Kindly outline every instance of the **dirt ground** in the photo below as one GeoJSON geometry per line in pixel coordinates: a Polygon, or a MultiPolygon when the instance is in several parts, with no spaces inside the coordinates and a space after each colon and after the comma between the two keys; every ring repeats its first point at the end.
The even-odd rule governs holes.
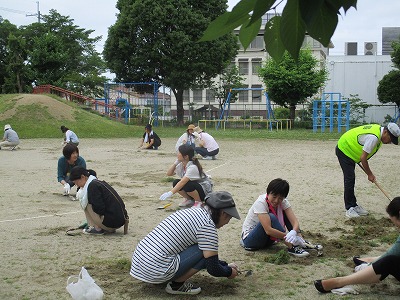
{"type": "MultiPolygon", "coordinates": [[[[221,140],[221,153],[215,161],[201,161],[204,168],[214,179],[214,190],[225,190],[232,193],[242,217],[242,221],[234,220],[219,230],[220,246],[220,258],[229,262],[236,262],[242,270],[253,269],[253,276],[240,275],[234,280],[210,277],[205,270],[193,277],[192,281],[201,286],[203,290],[195,299],[254,299],[272,297],[276,299],[335,299],[336,295],[319,295],[313,287],[312,280],[352,273],[351,256],[358,254],[378,255],[389,246],[379,238],[388,233],[394,238],[398,234],[386,217],[385,208],[388,201],[380,190],[369,182],[361,170],[357,170],[357,193],[360,204],[372,213],[370,217],[350,221],[345,217],[342,196],[342,174],[334,153],[335,141],[289,141],[273,140],[255,141],[221,140]],[[291,257],[289,263],[278,265],[267,261],[285,247],[278,245],[267,250],[248,252],[242,249],[239,244],[242,223],[249,208],[259,194],[264,193],[268,182],[278,177],[288,180],[291,186],[289,199],[308,240],[324,244],[324,256],[318,257],[313,253],[306,259],[291,257]]],[[[0,299],[70,299],[65,287],[68,276],[77,274],[84,265],[105,293],[105,299],[156,299],[172,297],[164,292],[165,285],[149,285],[136,280],[129,275],[130,259],[137,242],[163,219],[176,210],[181,200],[178,195],[172,197],[173,205],[165,210],[156,210],[160,205],[159,196],[172,188],[165,175],[168,166],[175,161],[174,147],[176,140],[164,139],[159,151],[136,151],[139,139],[83,139],[79,147],[81,156],[85,158],[88,167],[96,170],[99,178],[110,183],[124,199],[131,221],[128,235],[124,236],[121,228],[114,234],[94,237],[85,235],[69,236],[65,234],[66,229],[77,226],[85,220],[78,202],[62,196],[62,187],[56,179],[57,160],[61,155],[61,139],[22,140],[18,151],[0,150],[0,260],[0,299]]],[[[384,145],[370,163],[378,181],[392,197],[399,195],[398,175],[395,169],[400,158],[400,151],[393,145],[384,145]]],[[[357,286],[362,295],[345,298],[353,299],[398,299],[400,287],[392,277],[371,287],[357,286]]]]}

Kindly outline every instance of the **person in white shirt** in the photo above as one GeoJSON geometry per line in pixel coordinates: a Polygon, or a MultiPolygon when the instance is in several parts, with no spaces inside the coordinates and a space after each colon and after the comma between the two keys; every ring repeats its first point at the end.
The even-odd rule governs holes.
{"type": "Polygon", "coordinates": [[[63,125],[62,125],[60,129],[65,134],[64,143],[65,144],[73,144],[76,146],[80,145],[79,144],[79,140],[77,135],[71,130],[63,125]]]}
{"type": "Polygon", "coordinates": [[[176,144],[175,147],[176,152],[178,152],[179,145],[180,146],[184,144],[187,144],[195,148],[196,144],[195,143],[198,138],[198,134],[194,132],[195,125],[191,124],[189,124],[187,129],[185,133],[181,135],[176,144]]]}
{"type": "Polygon", "coordinates": [[[167,172],[167,176],[177,175],[181,178],[173,180],[173,189],[161,195],[159,200],[165,200],[178,192],[185,200],[178,206],[182,207],[191,206],[200,206],[206,195],[212,191],[212,182],[204,171],[199,161],[195,156],[193,147],[187,144],[179,146],[178,150],[177,159],[170,167],[167,172]]]}
{"type": "MultiPolygon", "coordinates": [[[[282,241],[287,247],[289,254],[299,257],[304,257],[310,254],[306,251],[310,244],[302,238],[299,222],[287,198],[289,191],[289,182],[280,178],[276,178],[269,183],[267,189],[267,193],[259,196],[249,210],[242,228],[241,246],[247,250],[252,251],[269,247],[278,242],[282,241]]],[[[318,251],[322,250],[322,246],[318,244],[318,251]]]]}
{"type": "Polygon", "coordinates": [[[198,126],[194,128],[194,132],[198,133],[199,135],[199,146],[195,148],[195,152],[203,157],[203,159],[214,160],[216,159],[216,156],[219,152],[219,146],[215,139],[209,134],[205,132],[198,126]]]}

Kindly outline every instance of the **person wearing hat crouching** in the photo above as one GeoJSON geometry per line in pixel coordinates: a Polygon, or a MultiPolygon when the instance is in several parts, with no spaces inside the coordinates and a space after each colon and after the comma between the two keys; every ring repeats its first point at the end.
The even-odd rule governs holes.
{"type": "Polygon", "coordinates": [[[210,275],[217,277],[235,278],[238,274],[238,266],[233,263],[228,264],[218,258],[219,247],[217,230],[228,223],[232,217],[241,220],[231,193],[223,191],[209,193],[206,197],[204,206],[177,211],[166,218],[158,225],[143,239],[139,242],[133,254],[130,274],[135,278],[148,283],[159,284],[168,282],[165,291],[170,294],[197,294],[201,292],[201,288],[194,285],[187,280],[201,270],[205,268],[210,275]]]}
{"type": "Polygon", "coordinates": [[[186,132],[182,134],[180,138],[178,140],[175,146],[175,151],[178,152],[179,145],[180,146],[184,144],[188,144],[190,146],[191,146],[194,150],[196,145],[195,143],[199,136],[198,137],[198,133],[194,132],[195,125],[191,124],[189,125],[188,126],[186,132]]]}
{"type": "Polygon", "coordinates": [[[400,129],[397,124],[391,122],[386,126],[382,126],[378,124],[373,124],[363,125],[352,129],[343,134],[338,141],[335,151],[344,176],[344,201],[347,217],[352,218],[366,215],[369,213],[364,208],[358,205],[355,193],[355,164],[357,163],[365,172],[370,182],[374,183],[376,178],[369,165],[368,161],[380,148],[382,144],[388,144],[392,143],[398,146],[398,138],[400,135],[400,129]]]}
{"type": "Polygon", "coordinates": [[[0,141],[0,149],[3,147],[10,147],[11,150],[13,150],[19,145],[20,141],[17,132],[12,129],[10,124],[6,124],[4,127],[4,135],[2,141],[1,143],[0,141]]]}
{"type": "Polygon", "coordinates": [[[205,132],[198,126],[194,128],[194,132],[198,134],[199,138],[199,146],[195,148],[195,152],[203,157],[203,159],[210,160],[215,160],[216,156],[219,152],[219,146],[215,139],[209,134],[205,132]]]}

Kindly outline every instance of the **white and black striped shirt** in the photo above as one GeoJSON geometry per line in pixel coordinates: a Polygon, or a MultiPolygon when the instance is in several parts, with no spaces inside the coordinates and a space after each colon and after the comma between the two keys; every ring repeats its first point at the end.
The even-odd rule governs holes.
{"type": "Polygon", "coordinates": [[[218,251],[218,237],[216,227],[208,211],[204,208],[192,208],[175,212],[164,220],[143,239],[138,244],[133,254],[130,274],[134,277],[145,282],[157,284],[158,283],[163,283],[171,279],[178,270],[180,261],[179,253],[193,245],[198,244],[200,250],[218,251]]]}

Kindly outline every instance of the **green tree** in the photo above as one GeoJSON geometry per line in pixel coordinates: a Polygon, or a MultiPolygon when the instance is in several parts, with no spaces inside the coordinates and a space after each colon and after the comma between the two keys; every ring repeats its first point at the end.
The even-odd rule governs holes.
{"type": "MultiPolygon", "coordinates": [[[[338,15],[341,15],[341,9],[345,12],[352,7],[356,8],[357,0],[291,0],[286,2],[281,16],[276,16],[269,21],[265,26],[264,38],[267,52],[278,62],[283,56],[286,50],[290,53],[292,57],[297,58],[306,33],[327,47],[338,23],[338,15]]],[[[202,38],[201,41],[210,41],[232,31],[241,25],[239,37],[240,41],[245,48],[247,48],[259,32],[262,24],[261,19],[265,13],[276,8],[275,0],[241,0],[231,11],[225,13],[216,19],[209,25],[202,38]]]]}
{"type": "MultiPolygon", "coordinates": [[[[11,59],[9,56],[11,54],[9,40],[10,35],[17,36],[18,34],[18,27],[13,24],[11,24],[8,20],[4,20],[1,16],[0,19],[0,85],[2,92],[6,92],[4,85],[7,78],[10,83],[10,77],[11,75],[9,70],[6,69],[11,59]]],[[[15,90],[15,82],[13,82],[14,88],[15,90]]]]}
{"type": "Polygon", "coordinates": [[[49,15],[42,15],[43,23],[35,23],[21,28],[26,41],[28,56],[28,63],[31,69],[32,74],[32,79],[38,84],[51,84],[64,88],[89,96],[97,96],[102,94],[101,88],[106,80],[101,74],[105,72],[105,64],[100,55],[95,49],[95,45],[101,38],[101,36],[91,38],[90,36],[95,30],[87,30],[74,25],[73,20],[66,16],[62,16],[55,10],[50,10],[49,15]]]}
{"type": "Polygon", "coordinates": [[[319,61],[312,55],[311,50],[306,49],[301,51],[297,61],[291,57],[288,53],[285,53],[281,61],[278,62],[273,59],[267,60],[264,66],[260,69],[259,74],[266,86],[269,98],[279,105],[290,108],[290,119],[294,120],[296,105],[304,103],[307,99],[317,93],[327,79],[327,72],[325,68],[318,69],[319,61]]]}
{"type": "Polygon", "coordinates": [[[116,7],[120,12],[114,25],[110,27],[104,50],[104,56],[111,71],[115,73],[119,82],[155,82],[170,87],[175,96],[177,103],[177,121],[182,125],[184,112],[183,103],[183,91],[197,86],[206,86],[210,80],[223,71],[223,70],[237,54],[238,47],[236,37],[230,32],[212,41],[199,43],[197,42],[211,21],[226,11],[226,0],[119,0],[116,7]]]}
{"type": "Polygon", "coordinates": [[[29,69],[26,63],[26,42],[24,38],[18,34],[16,37],[13,33],[10,33],[8,37],[8,52],[9,52],[5,61],[6,65],[6,73],[4,78],[3,91],[7,93],[11,93],[17,91],[19,94],[27,90],[26,85],[28,80],[29,69]]]}
{"type": "Polygon", "coordinates": [[[381,103],[395,103],[400,109],[400,70],[392,70],[382,78],[379,82],[378,89],[377,87],[377,92],[378,98],[381,103]]]}
{"type": "Polygon", "coordinates": [[[361,119],[363,124],[364,123],[365,115],[365,110],[373,105],[369,104],[368,104],[360,99],[358,94],[350,94],[350,97],[346,99],[349,101],[350,107],[350,122],[354,124],[355,123],[359,123],[361,119]]]}
{"type": "Polygon", "coordinates": [[[392,41],[392,47],[393,51],[391,54],[391,59],[394,64],[395,70],[392,70],[381,79],[378,86],[377,91],[378,98],[381,103],[395,103],[399,109],[400,107],[400,41],[392,41]]]}
{"type": "MultiPolygon", "coordinates": [[[[244,77],[240,75],[239,70],[237,66],[231,65],[224,69],[218,80],[213,81],[210,88],[213,92],[216,99],[218,99],[220,109],[222,109],[227,99],[229,91],[233,88],[239,88],[243,86],[244,77]]],[[[238,91],[232,91],[230,101],[230,103],[234,103],[237,99],[238,91]]]]}

